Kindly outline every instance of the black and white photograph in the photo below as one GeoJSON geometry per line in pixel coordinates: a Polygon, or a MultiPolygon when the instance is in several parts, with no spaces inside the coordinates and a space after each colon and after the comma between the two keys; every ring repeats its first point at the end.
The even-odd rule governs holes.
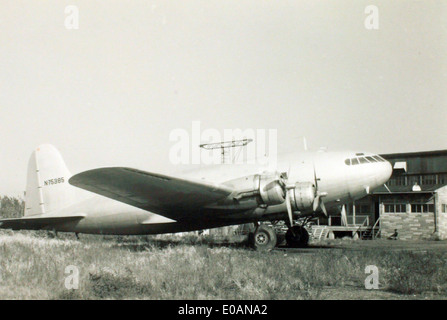
{"type": "Polygon", "coordinates": [[[176,317],[189,316],[216,318],[230,316],[277,315],[279,301],[296,313],[299,301],[346,300],[447,300],[447,1],[430,0],[141,0],[135,1],[113,0],[0,0],[0,300],[139,300],[176,317]]]}

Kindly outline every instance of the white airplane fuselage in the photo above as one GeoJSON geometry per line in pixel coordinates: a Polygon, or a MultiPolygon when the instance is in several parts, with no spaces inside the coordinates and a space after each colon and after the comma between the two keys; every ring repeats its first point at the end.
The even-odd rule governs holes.
{"type": "MultiPolygon", "coordinates": [[[[280,157],[277,164],[273,168],[267,164],[228,164],[207,166],[178,176],[204,182],[236,188],[242,187],[241,178],[257,174],[274,171],[288,174],[288,181],[294,182],[309,182],[314,183],[316,177],[319,191],[325,194],[323,199],[325,206],[329,209],[363,197],[371,191],[387,182],[391,175],[392,169],[390,163],[379,157],[372,154],[357,154],[353,152],[305,152],[301,153],[293,153],[280,157]],[[370,157],[370,161],[365,161],[365,157],[370,157]],[[358,160],[352,160],[362,158],[363,164],[358,160]]],[[[200,209],[205,213],[205,219],[178,222],[157,214],[152,213],[118,201],[90,193],[92,197],[51,213],[44,215],[49,217],[78,214],[84,214],[85,218],[80,220],[62,223],[56,226],[53,230],[82,233],[134,235],[168,233],[198,230],[209,228],[267,220],[275,220],[286,219],[287,211],[285,203],[268,206],[260,206],[255,198],[249,198],[242,201],[235,201],[231,199],[210,205],[200,209]]],[[[298,217],[313,214],[313,210],[305,210],[296,213],[298,217]]]]}

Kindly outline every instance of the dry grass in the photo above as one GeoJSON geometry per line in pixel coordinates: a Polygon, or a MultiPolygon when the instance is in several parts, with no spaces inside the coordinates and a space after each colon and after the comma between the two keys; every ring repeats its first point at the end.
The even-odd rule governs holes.
{"type": "Polygon", "coordinates": [[[314,299],[339,298],[333,294],[347,291],[344,297],[350,298],[355,291],[354,298],[384,298],[383,295],[372,295],[364,287],[365,265],[376,265],[380,272],[380,292],[392,298],[407,298],[414,294],[419,294],[416,298],[432,297],[443,298],[447,293],[447,255],[443,253],[415,253],[403,251],[395,252],[367,248],[362,250],[336,249],[323,249],[294,253],[278,250],[267,253],[255,252],[240,244],[232,246],[218,246],[210,239],[191,236],[182,238],[173,236],[141,237],[122,237],[82,236],[81,240],[75,240],[74,235],[63,235],[57,239],[48,238],[44,233],[24,232],[5,232],[0,234],[0,299],[314,299]],[[70,265],[76,266],[80,272],[79,290],[69,290],[64,287],[65,268],[70,265]]]}

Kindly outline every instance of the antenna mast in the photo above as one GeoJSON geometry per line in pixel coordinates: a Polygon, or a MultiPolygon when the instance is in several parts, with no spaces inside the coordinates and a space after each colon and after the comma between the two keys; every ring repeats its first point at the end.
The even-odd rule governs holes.
{"type": "Polygon", "coordinates": [[[229,148],[242,147],[253,141],[253,139],[247,139],[235,140],[233,139],[232,141],[228,141],[213,143],[205,144],[201,144],[200,147],[201,148],[208,150],[220,149],[221,151],[221,163],[224,164],[226,163],[226,156],[229,148]]]}

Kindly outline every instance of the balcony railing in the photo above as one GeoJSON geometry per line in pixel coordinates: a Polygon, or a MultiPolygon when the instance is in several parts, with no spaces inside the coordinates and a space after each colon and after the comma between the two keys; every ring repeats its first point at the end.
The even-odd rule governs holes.
{"type": "MultiPolygon", "coordinates": [[[[370,224],[370,215],[359,215],[353,216],[349,215],[348,217],[347,215],[347,220],[348,226],[357,226],[364,225],[369,226],[370,224]]],[[[341,220],[341,216],[329,216],[328,221],[328,225],[330,226],[334,225],[332,226],[342,225],[341,220]]]]}

